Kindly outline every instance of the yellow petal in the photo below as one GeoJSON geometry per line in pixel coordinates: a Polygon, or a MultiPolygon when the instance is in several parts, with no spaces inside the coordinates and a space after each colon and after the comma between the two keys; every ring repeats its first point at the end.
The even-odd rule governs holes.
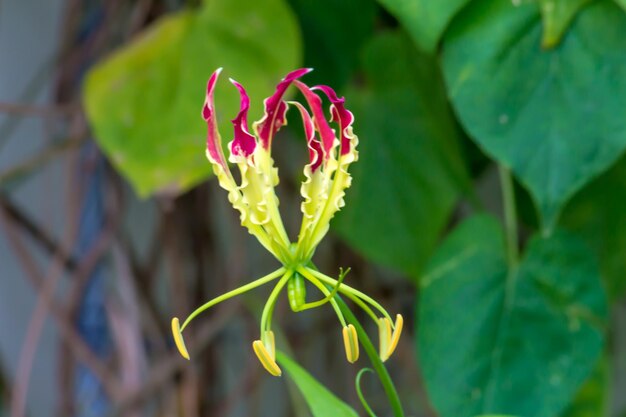
{"type": "Polygon", "coordinates": [[[357,361],[359,356],[359,349],[358,338],[357,333],[355,328],[351,323],[343,328],[343,333],[344,345],[348,362],[353,363],[357,361]]]}
{"type": "Polygon", "coordinates": [[[388,355],[391,338],[391,324],[390,320],[386,318],[379,318],[378,322],[379,332],[379,354],[382,361],[384,362],[388,359],[388,355]]]}
{"type": "Polygon", "coordinates": [[[263,366],[271,375],[276,376],[281,376],[282,372],[266,348],[264,344],[261,340],[257,340],[253,342],[253,349],[260,361],[263,366]]]}
{"type": "Polygon", "coordinates": [[[185,359],[189,360],[190,358],[186,347],[184,341],[180,327],[179,318],[174,317],[171,323],[172,331],[174,340],[179,352],[185,359]]]}
{"type": "Polygon", "coordinates": [[[402,330],[403,326],[403,317],[399,314],[397,314],[395,323],[389,346],[388,345],[387,358],[388,358],[392,355],[396,348],[401,335],[402,330]]]}

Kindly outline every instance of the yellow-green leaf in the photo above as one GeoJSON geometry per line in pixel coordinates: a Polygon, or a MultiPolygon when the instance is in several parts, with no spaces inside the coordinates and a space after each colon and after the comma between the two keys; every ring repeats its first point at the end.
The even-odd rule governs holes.
{"type": "MultiPolygon", "coordinates": [[[[212,0],[198,10],[188,10],[169,15],[156,22],[129,44],[115,51],[107,58],[92,68],[86,78],[84,93],[87,114],[97,141],[112,163],[130,182],[141,197],[157,192],[180,193],[209,177],[211,169],[205,158],[206,126],[201,117],[207,79],[216,68],[223,67],[226,75],[235,78],[247,88],[253,106],[251,117],[259,118],[262,111],[262,100],[273,92],[275,84],[289,71],[299,65],[301,57],[300,35],[294,16],[283,0],[212,0]]],[[[232,86],[224,81],[216,91],[216,105],[223,137],[226,142],[232,138],[231,120],[238,110],[238,95],[232,86]]]]}

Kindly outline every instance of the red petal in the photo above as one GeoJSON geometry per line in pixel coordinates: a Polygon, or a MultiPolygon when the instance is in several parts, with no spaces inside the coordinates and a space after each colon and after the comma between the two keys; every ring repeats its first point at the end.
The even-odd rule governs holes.
{"type": "Polygon", "coordinates": [[[311,171],[314,172],[320,167],[323,160],[323,153],[320,141],[315,138],[315,130],[313,121],[310,115],[304,107],[299,102],[292,102],[291,104],[295,105],[299,110],[302,117],[308,147],[311,166],[311,171]]]}
{"type": "Polygon", "coordinates": [[[232,120],[234,128],[234,138],[230,145],[231,153],[234,155],[240,155],[246,157],[250,156],[254,151],[256,147],[256,142],[255,138],[248,130],[247,115],[249,108],[250,100],[243,86],[234,80],[230,79],[231,83],[236,86],[239,91],[241,99],[240,106],[240,110],[235,119],[232,120]]]}
{"type": "Polygon", "coordinates": [[[271,146],[272,139],[277,131],[285,124],[285,117],[287,109],[287,105],[282,99],[285,92],[292,82],[313,70],[309,68],[303,68],[291,72],[285,76],[281,82],[277,85],[275,93],[271,96],[264,100],[264,109],[265,113],[262,119],[255,123],[255,129],[262,146],[268,150],[271,146]]]}
{"type": "Polygon", "coordinates": [[[319,132],[321,139],[324,155],[328,155],[333,146],[335,140],[335,136],[333,131],[326,120],[322,107],[322,100],[306,85],[298,81],[293,82],[303,94],[313,114],[314,123],[317,131],[319,132]]]}
{"type": "Polygon", "coordinates": [[[221,165],[225,170],[228,169],[221,147],[221,140],[217,126],[217,122],[214,107],[214,89],[218,78],[223,68],[219,68],[213,73],[208,81],[205,100],[202,111],[202,115],[207,124],[208,129],[207,138],[207,149],[210,156],[213,160],[221,165]]]}
{"type": "Polygon", "coordinates": [[[338,123],[340,127],[341,137],[341,155],[344,155],[350,152],[350,138],[346,132],[346,128],[352,125],[354,118],[353,114],[344,107],[345,99],[344,97],[339,98],[332,88],[324,85],[319,86],[313,87],[313,90],[320,90],[324,92],[332,103],[331,106],[332,120],[338,123]]]}

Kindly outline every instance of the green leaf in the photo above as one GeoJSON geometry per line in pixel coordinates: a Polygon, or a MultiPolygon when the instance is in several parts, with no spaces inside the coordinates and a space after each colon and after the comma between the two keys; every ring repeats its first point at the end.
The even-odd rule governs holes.
{"type": "Polygon", "coordinates": [[[626,11],[626,0],[615,0],[617,4],[621,7],[626,11]]]}
{"type": "Polygon", "coordinates": [[[449,23],[452,19],[470,0],[378,0],[384,7],[402,23],[413,39],[424,51],[433,52],[437,47],[439,41],[449,23]]]}
{"type": "Polygon", "coordinates": [[[304,66],[316,68],[314,72],[307,76],[308,84],[324,84],[332,86],[335,90],[339,90],[348,80],[359,64],[358,54],[365,42],[371,37],[374,32],[377,8],[375,0],[319,0],[315,1],[307,0],[288,0],[296,13],[302,29],[304,48],[304,66]],[[358,19],[354,14],[358,10],[358,19]]]}
{"type": "Polygon", "coordinates": [[[443,51],[444,71],[450,97],[465,128],[473,138],[489,155],[510,168],[530,192],[541,214],[545,230],[552,229],[564,204],[581,187],[613,164],[626,147],[626,118],[623,111],[626,105],[626,16],[611,1],[594,2],[580,14],[558,47],[547,51],[540,50],[542,25],[537,4],[514,6],[510,1],[490,0],[477,0],[452,26],[444,40],[443,51]]]}
{"type": "MultiPolygon", "coordinates": [[[[211,174],[211,168],[205,157],[206,126],[200,115],[207,79],[216,68],[224,66],[226,75],[235,78],[247,88],[253,107],[252,121],[261,116],[263,99],[272,93],[277,82],[300,62],[300,40],[295,18],[282,0],[257,1],[253,0],[213,0],[197,11],[185,11],[162,18],[129,44],[118,50],[91,70],[87,76],[84,97],[88,116],[99,144],[114,165],[131,183],[141,197],[157,192],[180,193],[206,179],[211,174]]],[[[230,121],[238,111],[238,93],[224,78],[216,93],[216,105],[220,120],[220,127],[225,141],[230,141],[232,129],[230,121]]]]}
{"type": "Polygon", "coordinates": [[[284,368],[291,379],[295,382],[309,406],[313,417],[326,417],[330,416],[337,417],[358,417],[356,411],[338,398],[322,385],[305,370],[292,360],[285,354],[281,352],[277,352],[277,359],[279,364],[284,368]]]}
{"type": "Polygon", "coordinates": [[[605,417],[609,416],[609,362],[607,356],[602,356],[596,365],[591,375],[581,388],[573,402],[560,417],[605,417]]]}
{"type": "Polygon", "coordinates": [[[625,277],[626,265],[626,215],[626,157],[623,157],[616,165],[577,194],[564,211],[561,224],[566,228],[573,231],[584,238],[599,258],[602,273],[610,296],[614,300],[622,296],[626,290],[626,281],[625,277]]]}
{"type": "Polygon", "coordinates": [[[459,150],[454,120],[448,107],[438,69],[432,60],[417,52],[408,38],[398,33],[385,33],[374,39],[365,50],[364,63],[367,76],[366,86],[360,89],[353,89],[346,94],[347,106],[355,115],[355,132],[359,137],[359,161],[351,166],[354,180],[346,198],[346,205],[333,223],[333,227],[350,245],[373,261],[416,275],[432,252],[462,188],[468,181],[459,150]]]}
{"type": "Polygon", "coordinates": [[[540,7],[543,21],[544,29],[542,40],[543,47],[548,48],[554,47],[558,44],[572,20],[584,5],[588,4],[592,0],[539,0],[540,7]]]}
{"type": "Polygon", "coordinates": [[[466,221],[451,234],[434,256],[422,281],[418,321],[418,344],[425,379],[430,398],[442,417],[466,417],[484,414],[507,414],[538,417],[555,417],[568,405],[594,367],[603,345],[607,306],[594,256],[576,237],[560,231],[547,238],[534,237],[529,242],[524,256],[517,268],[509,269],[506,263],[503,233],[497,220],[486,216],[477,216],[466,221]]]}
{"type": "Polygon", "coordinates": [[[487,415],[475,416],[478,417],[514,417],[516,416],[506,415],[495,415],[489,414],[491,415],[487,415]]]}

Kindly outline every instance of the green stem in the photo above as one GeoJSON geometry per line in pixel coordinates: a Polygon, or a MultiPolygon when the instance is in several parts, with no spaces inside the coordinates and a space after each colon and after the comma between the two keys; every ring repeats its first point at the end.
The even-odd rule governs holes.
{"type": "Polygon", "coordinates": [[[515,267],[518,262],[518,241],[517,218],[514,189],[512,177],[509,169],[503,165],[499,165],[499,174],[500,178],[503,202],[505,227],[507,243],[507,254],[508,262],[510,267],[515,267]]]}
{"type": "Polygon", "coordinates": [[[379,356],[377,351],[364,329],[360,323],[342,299],[337,295],[336,300],[344,316],[349,323],[353,324],[356,329],[359,340],[371,362],[374,369],[377,374],[385,392],[392,410],[394,417],[404,417],[404,411],[395,387],[388,372],[379,356]]]}
{"type": "Polygon", "coordinates": [[[263,331],[267,331],[271,330],[271,321],[273,312],[277,297],[278,297],[282,289],[287,283],[292,276],[294,271],[289,269],[276,285],[269,297],[266,303],[262,313],[261,324],[261,335],[263,335],[263,331]]]}
{"type": "MultiPolygon", "coordinates": [[[[345,284],[342,284],[338,291],[343,294],[347,295],[350,294],[361,299],[366,302],[367,302],[379,311],[382,315],[390,320],[393,326],[394,322],[391,317],[388,313],[377,301],[370,297],[368,295],[345,284]]],[[[312,274],[323,282],[327,284],[332,286],[336,286],[337,281],[314,269],[308,269],[312,274]]]]}
{"type": "MultiPolygon", "coordinates": [[[[330,302],[337,315],[338,319],[344,328],[347,324],[341,312],[341,310],[334,297],[330,301],[330,302]]],[[[325,287],[323,283],[316,279],[314,276],[310,275],[308,278],[310,282],[314,285],[325,295],[329,295],[330,291],[325,287]]]]}
{"type": "Polygon", "coordinates": [[[209,301],[190,314],[181,327],[181,333],[189,323],[197,316],[209,308],[221,302],[269,282],[284,274],[286,268],[281,268],[263,277],[238,288],[221,295],[209,301]]]}
{"type": "MultiPolygon", "coordinates": [[[[391,407],[394,417],[404,417],[404,411],[398,393],[388,372],[379,356],[377,351],[364,329],[347,305],[338,294],[335,299],[340,310],[347,321],[354,325],[359,340],[371,362],[374,369],[382,385],[391,407]]],[[[320,274],[314,264],[310,262],[310,266],[306,269],[312,273],[320,274]]],[[[326,284],[330,286],[334,286],[331,282],[326,284]]],[[[345,287],[344,283],[341,288],[345,287]]]]}
{"type": "MultiPolygon", "coordinates": [[[[341,274],[339,279],[337,283],[331,292],[329,292],[324,285],[320,283],[318,285],[309,278],[310,281],[316,285],[325,296],[323,299],[313,302],[305,303],[296,310],[299,312],[319,307],[323,305],[328,302],[332,302],[332,301],[344,279],[346,274],[341,274]]],[[[320,281],[312,277],[315,281],[319,282],[320,281]]],[[[300,267],[298,270],[300,271],[300,267]]]]}
{"type": "Polygon", "coordinates": [[[369,405],[362,391],[361,386],[361,379],[364,373],[369,372],[375,373],[372,369],[368,368],[362,368],[358,373],[355,382],[355,387],[360,401],[368,416],[373,417],[377,417],[369,405]]]}

